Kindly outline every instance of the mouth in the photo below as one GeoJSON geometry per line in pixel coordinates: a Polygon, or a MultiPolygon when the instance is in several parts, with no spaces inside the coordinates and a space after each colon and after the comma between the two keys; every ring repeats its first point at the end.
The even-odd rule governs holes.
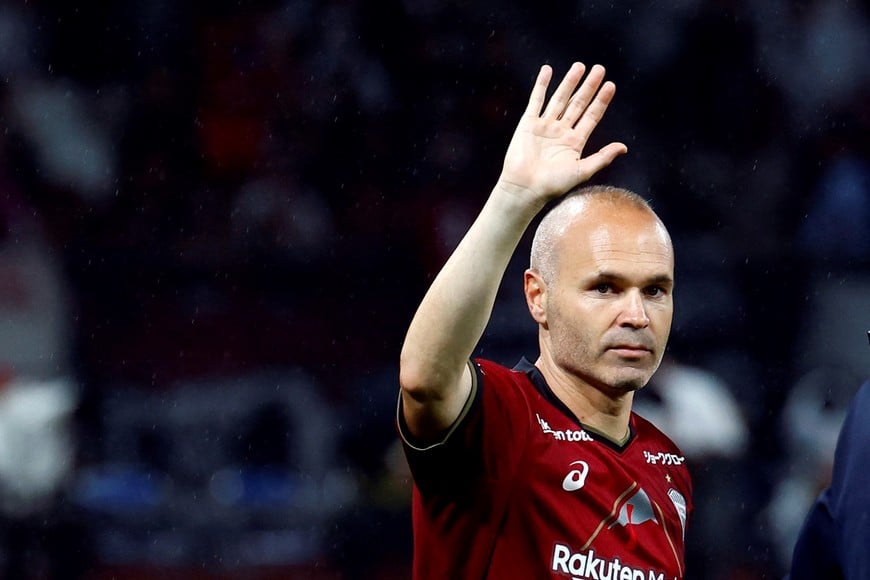
{"type": "Polygon", "coordinates": [[[611,346],[606,349],[624,358],[638,358],[652,353],[651,349],[643,345],[637,344],[620,344],[611,346]]]}

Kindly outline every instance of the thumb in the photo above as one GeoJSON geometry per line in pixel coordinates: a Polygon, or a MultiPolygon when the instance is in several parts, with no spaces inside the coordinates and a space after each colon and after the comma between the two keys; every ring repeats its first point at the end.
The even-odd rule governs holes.
{"type": "Polygon", "coordinates": [[[626,145],[620,142],[613,142],[603,147],[597,152],[582,159],[580,163],[580,173],[587,179],[611,164],[616,158],[626,153],[628,149],[626,145]]]}

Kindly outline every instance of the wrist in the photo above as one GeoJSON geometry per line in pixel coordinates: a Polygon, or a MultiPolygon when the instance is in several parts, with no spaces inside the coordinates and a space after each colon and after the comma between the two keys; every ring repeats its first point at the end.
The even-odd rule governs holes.
{"type": "Polygon", "coordinates": [[[539,213],[548,200],[538,192],[531,188],[513,183],[500,178],[497,182],[492,191],[490,196],[490,200],[496,203],[506,211],[522,215],[527,215],[529,220],[539,213]]]}

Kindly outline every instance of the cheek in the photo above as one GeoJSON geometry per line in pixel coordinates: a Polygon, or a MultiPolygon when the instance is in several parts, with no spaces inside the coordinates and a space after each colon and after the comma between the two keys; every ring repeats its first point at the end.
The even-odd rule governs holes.
{"type": "Polygon", "coordinates": [[[571,301],[551,299],[549,306],[548,321],[552,330],[565,337],[573,337],[581,341],[585,344],[589,344],[595,335],[603,335],[611,325],[616,315],[602,303],[584,303],[581,298],[574,297],[571,301]]]}
{"type": "Polygon", "coordinates": [[[656,335],[660,337],[663,341],[667,340],[672,326],[673,316],[673,308],[666,308],[652,313],[652,317],[654,322],[654,327],[656,330],[656,335]]]}
{"type": "Polygon", "coordinates": [[[564,355],[573,358],[589,354],[593,340],[590,321],[588,314],[575,310],[566,310],[557,308],[551,311],[551,316],[549,320],[550,336],[555,349],[564,355]]]}

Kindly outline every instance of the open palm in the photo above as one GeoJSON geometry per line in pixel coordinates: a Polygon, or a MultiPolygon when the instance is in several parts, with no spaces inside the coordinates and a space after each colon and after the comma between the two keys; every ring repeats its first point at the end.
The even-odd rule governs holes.
{"type": "Polygon", "coordinates": [[[500,181],[505,188],[531,196],[536,201],[543,203],[565,193],[591,177],[628,149],[624,144],[617,142],[610,143],[593,154],[583,158],[583,150],[592,132],[601,120],[615,92],[615,86],[611,81],[603,82],[605,71],[600,65],[593,66],[585,80],[575,92],[575,88],[585,72],[585,67],[580,63],[574,63],[544,108],[546,93],[552,74],[551,67],[544,65],[539,73],[527,107],[516,129],[507,151],[500,181]]]}

